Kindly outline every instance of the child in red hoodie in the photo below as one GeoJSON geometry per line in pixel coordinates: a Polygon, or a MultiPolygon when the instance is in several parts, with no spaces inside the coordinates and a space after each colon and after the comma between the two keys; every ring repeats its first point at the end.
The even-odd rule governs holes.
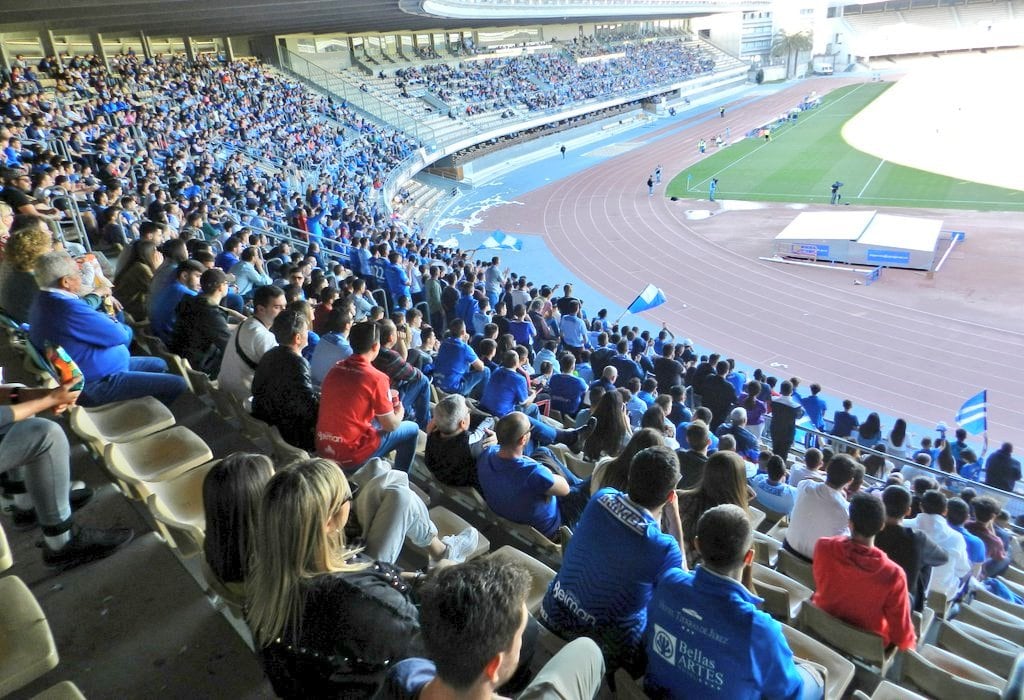
{"type": "Polygon", "coordinates": [[[886,646],[895,645],[902,650],[914,648],[916,637],[911,618],[906,576],[902,568],[890,560],[886,554],[874,546],[874,537],[885,527],[885,512],[883,504],[876,496],[858,493],[850,502],[849,512],[851,536],[824,537],[819,540],[814,549],[813,568],[817,589],[811,601],[819,608],[852,625],[881,636],[886,646]]]}

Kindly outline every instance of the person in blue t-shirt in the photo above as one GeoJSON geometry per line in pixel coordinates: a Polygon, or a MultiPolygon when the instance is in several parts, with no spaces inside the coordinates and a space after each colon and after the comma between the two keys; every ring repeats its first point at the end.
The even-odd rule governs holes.
{"type": "Polygon", "coordinates": [[[821,389],[820,385],[813,382],[810,386],[810,395],[800,399],[805,415],[816,429],[820,431],[825,429],[825,417],[827,409],[827,405],[823,398],[819,396],[821,389]]]}
{"type": "Polygon", "coordinates": [[[668,392],[672,400],[671,409],[667,417],[670,422],[677,427],[683,423],[688,423],[693,420],[693,415],[689,408],[685,405],[686,397],[686,387],[680,384],[669,387],[668,392]]]}
{"type": "Polygon", "coordinates": [[[777,455],[772,455],[768,460],[766,467],[767,473],[759,473],[750,479],[750,485],[754,491],[756,500],[764,506],[778,513],[789,515],[795,503],[797,493],[797,489],[786,482],[788,474],[785,461],[777,455]]]}
{"type": "Polygon", "coordinates": [[[823,698],[824,680],[812,665],[796,664],[779,622],[755,607],[762,601],[752,593],[753,532],[746,512],[736,505],[727,504],[708,509],[697,522],[695,545],[703,561],[692,575],[676,568],[667,572],[655,583],[655,591],[648,609],[648,627],[643,640],[648,662],[644,682],[646,692],[653,698],[771,698],[795,700],[823,698]]]}
{"type": "Polygon", "coordinates": [[[456,317],[464,321],[468,335],[472,337],[478,333],[482,333],[483,328],[476,328],[474,318],[480,312],[479,304],[474,295],[474,290],[473,283],[469,281],[462,281],[459,286],[460,295],[455,305],[454,313],[456,317]]]}
{"type": "Polygon", "coordinates": [[[643,449],[633,457],[629,468],[628,495],[612,488],[603,488],[597,492],[586,507],[564,555],[561,569],[549,586],[543,602],[541,618],[545,625],[565,639],[587,636],[599,642],[609,667],[621,666],[637,674],[642,673],[642,637],[655,581],[668,570],[683,566],[678,508],[675,498],[675,486],[679,479],[678,458],[670,448],[659,446],[643,449]],[[660,525],[664,511],[672,534],[663,533],[660,525]]]}
{"type": "Polygon", "coordinates": [[[654,405],[657,397],[658,384],[656,379],[649,377],[644,379],[641,385],[640,391],[636,393],[636,398],[644,402],[647,408],[649,408],[654,405]]]}
{"type": "Polygon", "coordinates": [[[970,508],[965,500],[958,498],[950,498],[947,503],[946,519],[951,528],[963,536],[966,543],[967,551],[973,574],[979,576],[987,558],[985,544],[980,538],[966,529],[964,525],[970,517],[970,508]]]}
{"type": "Polygon", "coordinates": [[[348,335],[354,322],[347,310],[339,306],[335,306],[329,313],[324,324],[324,332],[309,361],[312,381],[315,387],[319,388],[327,374],[335,364],[348,358],[353,354],[353,350],[348,340],[348,335]]]}
{"type": "Polygon", "coordinates": [[[389,255],[386,263],[383,263],[383,267],[386,285],[393,306],[397,304],[398,299],[403,296],[410,297],[411,295],[409,279],[404,262],[400,253],[396,251],[392,251],[389,255]]]}
{"type": "Polygon", "coordinates": [[[580,355],[580,359],[576,366],[576,374],[588,385],[594,380],[594,376],[592,367],[590,363],[591,353],[587,350],[583,350],[580,355]]]}
{"type": "Polygon", "coordinates": [[[574,374],[575,368],[575,358],[572,354],[567,352],[558,359],[560,372],[552,376],[548,386],[548,392],[551,402],[551,408],[571,417],[577,414],[588,387],[584,380],[574,374]]]}
{"type": "Polygon", "coordinates": [[[159,291],[152,300],[150,312],[150,325],[155,335],[165,342],[169,344],[176,318],[176,310],[179,303],[185,296],[196,296],[199,291],[199,281],[206,268],[200,262],[189,259],[178,264],[175,279],[172,283],[159,291]]]}
{"type": "Polygon", "coordinates": [[[859,419],[852,413],[853,403],[850,399],[843,400],[843,410],[834,412],[833,422],[832,435],[842,438],[849,438],[860,425],[859,419]]]}
{"type": "Polygon", "coordinates": [[[544,448],[536,449],[532,457],[525,456],[524,451],[531,438],[532,425],[527,416],[520,412],[512,412],[500,419],[494,429],[498,444],[483,452],[477,462],[478,478],[485,501],[496,514],[514,522],[532,526],[549,538],[554,538],[562,525],[574,526],[589,498],[590,481],[579,479],[560,463],[544,448]],[[543,458],[546,464],[539,463],[538,458],[543,458]]]}
{"type": "Polygon", "coordinates": [[[641,381],[645,378],[645,372],[638,363],[627,354],[629,349],[629,342],[625,340],[620,340],[616,347],[616,353],[611,359],[609,364],[617,370],[617,379],[615,383],[617,387],[625,387],[630,379],[635,378],[641,381]]]}
{"type": "Polygon", "coordinates": [[[447,336],[441,344],[434,365],[433,382],[442,390],[449,393],[458,393],[469,396],[479,387],[477,393],[481,393],[490,379],[490,371],[478,357],[474,350],[468,344],[469,337],[465,323],[460,317],[449,324],[447,336]]]}
{"type": "Polygon", "coordinates": [[[537,394],[531,390],[524,375],[518,371],[520,360],[518,353],[514,350],[507,350],[502,357],[502,366],[492,373],[481,396],[480,407],[500,418],[515,410],[520,410],[534,418],[539,417],[539,411],[533,402],[537,394]]]}

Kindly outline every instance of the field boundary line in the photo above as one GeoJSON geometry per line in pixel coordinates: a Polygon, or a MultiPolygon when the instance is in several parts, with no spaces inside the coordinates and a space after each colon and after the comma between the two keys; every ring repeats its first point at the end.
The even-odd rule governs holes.
{"type": "Polygon", "coordinates": [[[886,160],[882,159],[859,193],[856,198],[860,199],[881,168],[886,162],[886,160]]]}
{"type": "MultiPolygon", "coordinates": [[[[795,127],[800,125],[820,114],[824,113],[858,91],[862,87],[871,83],[864,82],[858,84],[850,91],[824,107],[817,110],[801,122],[799,121],[791,128],[784,131],[780,136],[795,130],[795,127]]],[[[696,183],[697,191],[704,184],[716,177],[729,168],[733,166],[767,146],[771,142],[766,142],[726,165],[708,177],[696,183]]],[[[695,190],[688,188],[688,193],[695,190]]]]}

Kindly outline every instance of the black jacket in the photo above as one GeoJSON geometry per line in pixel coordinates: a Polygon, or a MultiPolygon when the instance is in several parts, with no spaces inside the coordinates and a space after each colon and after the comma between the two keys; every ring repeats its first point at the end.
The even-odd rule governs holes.
{"type": "Polygon", "coordinates": [[[185,296],[177,306],[175,323],[172,333],[169,350],[188,360],[193,368],[214,378],[218,374],[225,347],[230,337],[230,331],[225,310],[219,306],[210,303],[205,295],[185,296]]]}
{"type": "Polygon", "coordinates": [[[737,396],[734,387],[724,377],[714,374],[707,377],[700,386],[701,400],[703,406],[708,408],[712,413],[712,419],[710,427],[713,431],[727,419],[730,410],[737,400],[737,396]]]}
{"type": "Polygon", "coordinates": [[[704,472],[708,458],[707,456],[693,450],[689,450],[683,451],[681,450],[676,452],[679,459],[681,476],[676,488],[681,489],[691,489],[697,486],[703,478],[704,472]]]}
{"type": "Polygon", "coordinates": [[[779,397],[772,400],[771,405],[772,409],[771,416],[770,433],[773,445],[791,444],[794,438],[796,421],[805,413],[800,405],[790,405],[797,403],[790,397],[779,397]]]}
{"type": "Polygon", "coordinates": [[[406,658],[424,655],[420,634],[419,615],[409,586],[399,578],[400,571],[388,563],[378,562],[365,571],[326,574],[302,581],[302,623],[297,631],[292,623],[282,634],[280,640],[260,650],[260,659],[277,695],[283,698],[372,698],[390,666],[406,658]]]}
{"type": "Polygon", "coordinates": [[[319,397],[312,384],[309,363],[300,355],[286,347],[278,346],[265,353],[260,360],[255,372],[252,384],[252,415],[278,428],[284,440],[290,444],[311,451],[315,445],[315,429],[318,415],[319,397]]]}

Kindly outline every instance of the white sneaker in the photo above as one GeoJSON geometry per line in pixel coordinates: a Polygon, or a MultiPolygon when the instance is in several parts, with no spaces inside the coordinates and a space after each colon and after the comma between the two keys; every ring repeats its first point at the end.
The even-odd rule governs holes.
{"type": "Polygon", "coordinates": [[[476,551],[479,543],[479,533],[474,527],[469,527],[456,535],[451,535],[443,537],[441,541],[446,545],[446,549],[443,558],[457,563],[461,563],[465,561],[476,551]]]}

